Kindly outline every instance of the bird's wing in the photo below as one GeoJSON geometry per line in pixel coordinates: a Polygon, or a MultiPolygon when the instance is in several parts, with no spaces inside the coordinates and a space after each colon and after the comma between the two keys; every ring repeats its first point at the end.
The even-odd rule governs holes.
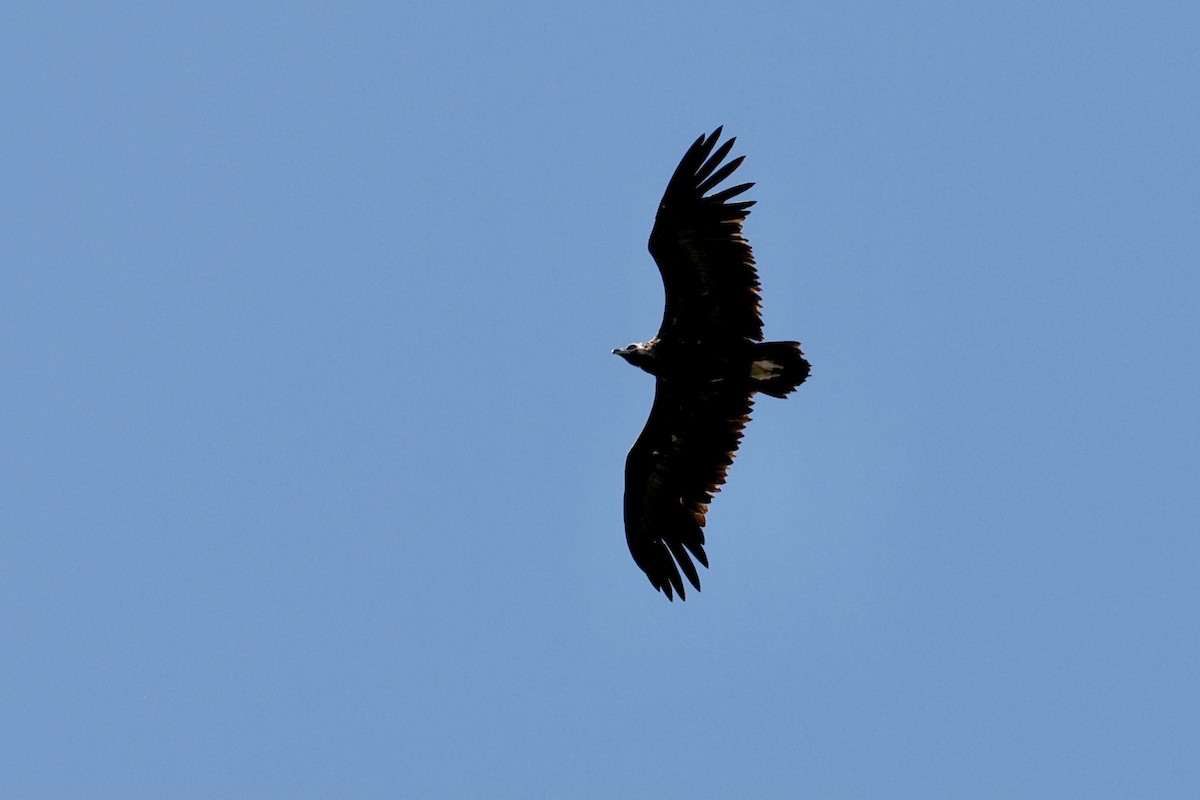
{"type": "Polygon", "coordinates": [[[680,571],[697,590],[701,587],[694,560],[707,567],[703,532],[708,504],[723,483],[753,406],[749,391],[720,388],[717,384],[708,390],[678,392],[658,379],[654,403],[647,424],[627,456],[624,510],[627,541],[633,558],[655,587],[672,599],[674,591],[684,600],[686,590],[680,571]]]}
{"type": "Polygon", "coordinates": [[[762,340],[758,278],[751,249],[742,232],[742,224],[753,201],[728,202],[754,185],[747,182],[704,196],[736,170],[745,157],[738,157],[721,166],[736,140],[732,137],[713,152],[722,130],[718,127],[710,136],[702,136],[688,149],[669,182],[657,212],[648,247],[662,274],[667,304],[658,337],[670,336],[691,341],[700,341],[714,337],[762,340]]]}

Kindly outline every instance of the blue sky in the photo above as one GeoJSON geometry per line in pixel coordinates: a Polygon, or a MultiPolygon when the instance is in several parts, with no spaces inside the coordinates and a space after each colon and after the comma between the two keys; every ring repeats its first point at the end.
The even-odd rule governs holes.
{"type": "Polygon", "coordinates": [[[1,159],[4,183],[0,253],[0,793],[7,797],[1181,797],[1200,789],[1200,323],[1200,7],[1190,3],[613,3],[603,4],[10,4],[0,13],[1,159]],[[764,398],[710,519],[704,591],[672,605],[652,589],[627,554],[621,523],[622,461],[649,411],[653,382],[608,352],[657,330],[663,297],[645,242],[664,183],[691,140],[721,123],[737,140],[757,205],[746,227],[762,271],[767,336],[802,340],[813,378],[785,403],[764,398]]]}

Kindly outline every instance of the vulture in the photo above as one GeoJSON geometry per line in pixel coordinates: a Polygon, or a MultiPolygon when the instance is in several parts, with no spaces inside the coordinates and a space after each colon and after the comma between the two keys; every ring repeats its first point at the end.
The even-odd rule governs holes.
{"type": "Polygon", "coordinates": [[[697,590],[701,589],[696,563],[708,567],[703,528],[709,503],[724,482],[757,393],[784,398],[808,378],[810,367],[796,341],[763,342],[759,281],[751,249],[743,234],[743,223],[753,202],[738,198],[754,184],[745,183],[713,191],[741,165],[744,155],[725,162],[736,140],[732,137],[717,147],[723,129],[719,127],[710,136],[701,135],[687,151],[666,186],[649,239],[649,250],[661,274],[665,292],[665,311],[657,335],[648,342],[633,343],[611,352],[656,377],[656,392],[647,423],[628,454],[625,467],[624,520],[629,551],[652,585],[670,600],[686,598],[684,578],[697,590]]]}

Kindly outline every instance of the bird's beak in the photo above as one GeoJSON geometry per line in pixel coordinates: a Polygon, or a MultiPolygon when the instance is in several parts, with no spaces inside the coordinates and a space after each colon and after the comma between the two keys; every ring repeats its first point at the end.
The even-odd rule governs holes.
{"type": "Polygon", "coordinates": [[[612,352],[612,354],[619,354],[620,352],[620,350],[618,349],[614,349],[610,352],[612,352]]]}

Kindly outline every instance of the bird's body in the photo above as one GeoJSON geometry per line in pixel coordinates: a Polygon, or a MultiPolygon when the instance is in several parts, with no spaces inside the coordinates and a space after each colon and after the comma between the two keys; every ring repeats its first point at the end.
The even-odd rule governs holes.
{"type": "Polygon", "coordinates": [[[685,598],[684,577],[699,590],[699,578],[693,560],[707,566],[703,530],[708,504],[720,487],[740,441],[756,391],[783,398],[805,380],[810,370],[797,342],[762,342],[758,279],[751,251],[741,227],[752,201],[726,202],[752,186],[746,183],[705,196],[740,165],[742,157],[721,165],[735,141],[730,139],[713,153],[721,128],[693,143],[671,178],[658,211],[649,245],[663,278],[667,305],[658,335],[648,343],[635,343],[612,352],[656,377],[656,394],[649,420],[626,460],[625,521],[627,540],[633,558],[655,587],[670,597],[685,598]]]}

